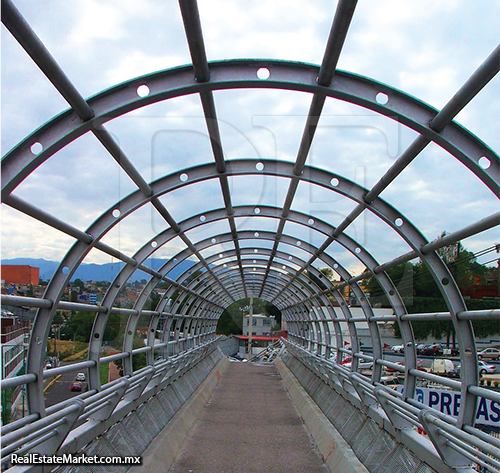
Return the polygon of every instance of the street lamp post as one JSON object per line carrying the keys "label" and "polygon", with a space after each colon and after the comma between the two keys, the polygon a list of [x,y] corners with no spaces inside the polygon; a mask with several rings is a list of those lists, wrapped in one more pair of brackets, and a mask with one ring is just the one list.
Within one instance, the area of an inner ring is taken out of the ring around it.
{"label": "street lamp post", "polygon": [[252,353],[252,337],[253,317],[253,297],[251,297],[250,300],[249,321],[248,343],[248,353],[251,357]]}
{"label": "street lamp post", "polygon": [[250,299],[250,304],[244,307],[239,307],[239,310],[242,312],[243,316],[243,320],[244,322],[245,311],[248,310],[249,319],[248,320],[248,334],[247,349],[246,353],[251,355],[252,353],[252,337],[253,315],[253,295]]}

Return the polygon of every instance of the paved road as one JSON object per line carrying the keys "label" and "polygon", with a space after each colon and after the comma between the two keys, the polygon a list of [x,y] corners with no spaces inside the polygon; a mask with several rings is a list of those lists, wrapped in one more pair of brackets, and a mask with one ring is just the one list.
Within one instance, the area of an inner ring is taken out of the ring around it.
{"label": "paved road", "polygon": [[300,416],[290,400],[275,366],[259,366],[249,363],[231,363],[200,418],[191,438],[187,440],[180,456],[171,468],[168,473],[194,472],[199,473],[260,473],[264,472],[281,473],[328,473],[321,457],[313,445]]}
{"label": "paved road", "polygon": [[[77,396],[80,392],[70,390],[71,383],[75,380],[76,373],[65,373],[52,384],[50,386],[45,392],[44,394],[46,405],[46,407],[52,406],[69,398]],[[87,386],[87,382],[82,382],[82,393],[86,390]],[[50,382],[50,379],[45,382]],[[87,373],[85,372],[85,373],[87,377]]]}

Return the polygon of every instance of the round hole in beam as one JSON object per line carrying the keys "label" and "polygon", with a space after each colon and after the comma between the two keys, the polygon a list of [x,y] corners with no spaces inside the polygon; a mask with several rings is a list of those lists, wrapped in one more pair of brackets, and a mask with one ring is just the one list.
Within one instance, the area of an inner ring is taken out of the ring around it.
{"label": "round hole in beam", "polygon": [[334,177],[335,178],[332,178],[330,182],[333,187],[337,187],[338,186],[340,182],[338,178]]}
{"label": "round hole in beam", "polygon": [[180,174],[179,178],[181,182],[186,182],[189,178],[189,177],[187,173],[184,173]]}
{"label": "round hole in beam", "polygon": [[262,67],[257,70],[257,77],[262,80],[265,80],[269,78],[270,76],[270,71],[268,68]]}
{"label": "round hole in beam", "polygon": [[338,268],[338,264],[336,262],[333,266],[334,269],[337,269]]}
{"label": "round hole in beam", "polygon": [[61,272],[66,275],[69,274],[70,270],[68,266],[67,268],[66,266],[62,268]]}
{"label": "round hole in beam", "polygon": [[257,207],[254,209],[254,213],[256,214],[260,214],[261,210],[261,209]]}
{"label": "round hole in beam", "polygon": [[258,261],[254,259],[253,262],[254,264]]}
{"label": "round hole in beam", "polygon": [[402,218],[397,218],[395,221],[395,224],[397,227],[401,227],[402,226],[404,222]]}
{"label": "round hole in beam", "polygon": [[30,150],[33,155],[37,155],[41,153],[43,150],[43,146],[40,142],[36,142],[31,145]]}
{"label": "round hole in beam", "polygon": [[254,253],[258,253],[260,251],[258,249],[254,249]]}
{"label": "round hole in beam", "polygon": [[361,252],[361,250],[358,246],[356,249],[355,247],[355,252],[356,254],[360,254]]}
{"label": "round hole in beam", "polygon": [[223,253],[219,254],[219,258],[223,258],[223,254],[221,254]]}
{"label": "round hole in beam", "polygon": [[491,163],[490,159],[485,156],[481,156],[483,157],[479,158],[478,163],[481,168],[486,170],[487,169],[491,166]]}
{"label": "round hole in beam", "polygon": [[115,218],[119,218],[121,214],[120,210],[118,209],[114,209],[112,212],[112,216]]}
{"label": "round hole in beam", "polygon": [[297,246],[301,246],[302,242],[301,244],[301,241],[297,241],[296,244]]}
{"label": "round hole in beam", "polygon": [[264,163],[260,162],[258,162],[257,164],[256,162],[255,168],[256,166],[256,170],[261,171],[264,169]]}
{"label": "round hole in beam", "polygon": [[151,243],[151,247],[156,248],[158,245],[159,244],[155,241],[152,241]]}
{"label": "round hole in beam", "polygon": [[95,339],[99,339],[100,335],[99,333],[95,333],[94,336]]}
{"label": "round hole in beam", "polygon": [[200,219],[201,222],[205,222],[206,221],[206,217],[205,215],[201,215],[199,219]]}
{"label": "round hole in beam", "polygon": [[380,104],[384,105],[388,103],[389,99],[388,95],[382,92],[379,92],[376,96],[376,102]]}
{"label": "round hole in beam", "polygon": [[315,222],[314,219],[310,218],[308,221],[308,224],[312,226],[312,224],[313,226]]}
{"label": "round hole in beam", "polygon": [[212,238],[211,241],[212,244],[215,244],[217,240],[215,239],[217,238]]}
{"label": "round hole in beam", "polygon": [[254,235],[254,237],[258,238],[260,235],[258,232],[255,232]]}
{"label": "round hole in beam", "polygon": [[289,256],[288,259],[291,260],[294,258],[291,256]]}
{"label": "round hole in beam", "polygon": [[150,90],[148,86],[144,84],[139,86],[138,85],[136,92],[139,97],[145,97],[149,95],[150,94]]}
{"label": "round hole in beam", "polygon": [[445,279],[444,277],[441,281],[444,286],[447,286],[450,282],[450,280],[449,279],[445,277]]}

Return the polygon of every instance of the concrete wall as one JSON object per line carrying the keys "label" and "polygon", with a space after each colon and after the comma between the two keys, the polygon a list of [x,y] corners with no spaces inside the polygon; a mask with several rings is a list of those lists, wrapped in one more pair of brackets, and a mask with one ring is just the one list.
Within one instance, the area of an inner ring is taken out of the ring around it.
{"label": "concrete wall", "polygon": [[[300,361],[288,352],[283,355],[283,361],[328,420],[335,428],[360,462],[372,473],[431,473],[437,471],[450,471],[445,465],[439,464],[440,469],[435,469],[422,460],[380,425],[367,415]],[[340,470],[346,473],[360,471],[347,466],[348,469]],[[424,452],[423,448],[421,458],[426,458]],[[429,461],[435,461],[431,457]]]}
{"label": "concrete wall", "polygon": [[[184,441],[194,424],[204,403],[204,399],[210,396],[221,376],[221,372],[228,361],[218,348],[178,378],[164,389],[142,404],[119,422],[115,423],[105,432],[77,451],[88,456],[143,456],[143,466],[93,465],[91,471],[95,473],[125,472],[129,470],[135,473],[146,471],[151,472],[166,472],[177,456]],[[59,467],[51,471],[59,473],[89,472],[86,466],[68,466]],[[72,447],[68,444],[66,450],[64,444],[60,451],[61,455]]]}
{"label": "concrete wall", "polygon": [[238,339],[231,336],[228,337],[222,336],[219,342],[219,347],[223,353],[227,356],[232,356],[238,353],[239,347],[239,341]]}
{"label": "concrete wall", "polygon": [[353,451],[328,419],[315,403],[281,359],[277,358],[275,363],[290,397],[295,407],[301,416],[309,433],[312,437],[327,466],[331,473],[367,473],[369,472],[356,456]]}

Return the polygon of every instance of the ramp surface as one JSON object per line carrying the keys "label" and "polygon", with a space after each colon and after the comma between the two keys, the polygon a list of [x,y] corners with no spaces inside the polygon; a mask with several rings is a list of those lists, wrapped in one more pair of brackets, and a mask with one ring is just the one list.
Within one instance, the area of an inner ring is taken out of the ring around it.
{"label": "ramp surface", "polygon": [[311,440],[298,413],[289,399],[278,372],[274,366],[261,366],[248,363],[231,363],[209,402],[206,406],[191,436],[187,441],[179,457],[170,469],[168,473],[264,473],[328,473],[323,461]]}

